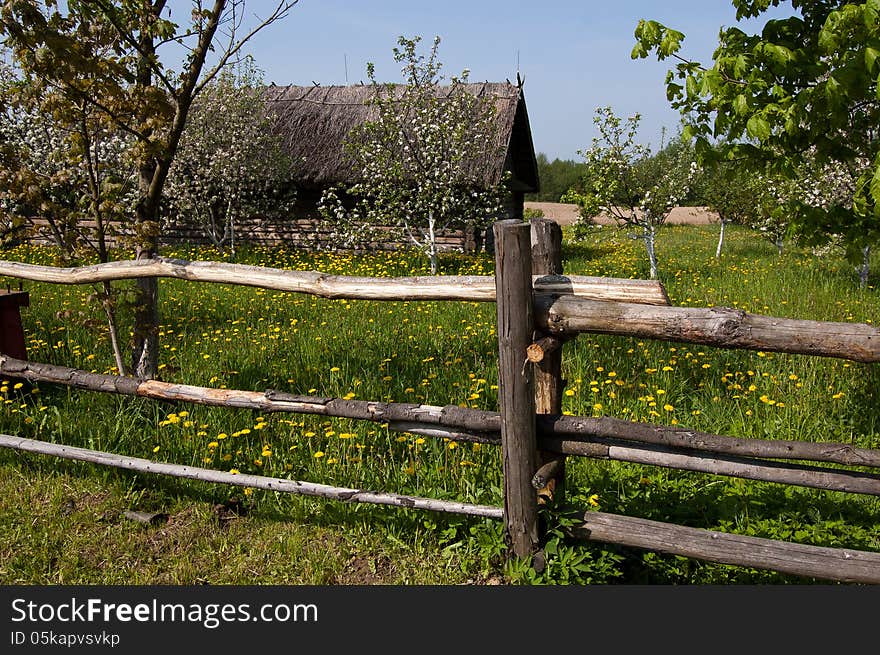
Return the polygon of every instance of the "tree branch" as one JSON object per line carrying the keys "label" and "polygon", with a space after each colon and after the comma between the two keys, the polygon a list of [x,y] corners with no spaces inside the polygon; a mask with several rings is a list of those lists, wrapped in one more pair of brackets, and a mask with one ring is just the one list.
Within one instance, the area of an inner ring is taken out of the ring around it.
{"label": "tree branch", "polygon": [[[217,64],[203,77],[202,81],[195,86],[192,92],[193,99],[211,82],[227,64],[232,57],[239,52],[243,45],[249,41],[253,36],[266,27],[279,20],[283,19],[294,5],[298,4],[299,0],[282,0],[267,18],[261,19],[259,24],[240,40],[235,43],[235,28],[231,30],[228,43],[225,51],[221,56]],[[220,5],[226,3],[219,0],[215,3],[215,9]],[[233,6],[239,4],[234,1]]]}

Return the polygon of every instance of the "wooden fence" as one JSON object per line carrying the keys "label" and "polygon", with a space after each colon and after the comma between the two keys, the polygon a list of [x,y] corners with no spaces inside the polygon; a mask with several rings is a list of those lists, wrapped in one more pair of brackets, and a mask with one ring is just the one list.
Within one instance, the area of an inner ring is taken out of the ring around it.
{"label": "wooden fence", "polygon": [[[746,439],[605,417],[561,415],[561,359],[565,342],[584,331],[744,349],[824,356],[874,363],[880,361],[880,331],[870,325],[791,320],[750,314],[738,310],[671,307],[659,282],[562,275],[561,232],[557,224],[538,218],[530,223],[503,221],[494,224],[496,275],[459,277],[359,278],[227,264],[160,259],[63,269],[0,261],[0,275],[42,282],[77,284],[145,277],[168,277],[195,281],[239,284],[337,298],[381,300],[458,300],[496,302],[499,361],[499,412],[467,408],[296,396],[272,390],[262,392],[210,388],[99,374],[0,355],[0,374],[13,378],[59,384],[86,390],[259,411],[310,414],[381,422],[393,430],[427,436],[499,445],[503,452],[504,506],[494,507],[243,474],[152,461],[1,434],[0,446],[127,469],[333,499],[458,513],[503,519],[512,554],[542,560],[537,508],[544,498],[564,492],[565,457],[576,456],[614,460],[822,489],[880,496],[880,475],[864,470],[880,467],[880,450],[858,448],[842,443]],[[844,582],[880,583],[880,553],[819,547],[730,534],[587,510],[573,536],[712,561]]]}
{"label": "wooden fence", "polygon": [[[294,217],[288,216],[266,217],[242,217],[237,223],[234,234],[227,234],[223,244],[227,248],[234,242],[235,246],[247,245],[270,246],[283,245],[289,247],[312,250],[336,250],[339,245],[339,237],[327,222],[315,217]],[[485,229],[468,227],[440,230],[436,235],[436,245],[439,252],[457,252],[472,253],[479,252],[486,247]],[[163,245],[191,244],[211,245],[212,241],[205,227],[187,222],[170,222],[163,225],[160,241]],[[409,240],[397,230],[390,227],[378,227],[374,238],[352,246],[350,250],[381,251],[392,251],[411,247]],[[41,218],[30,218],[10,236],[11,240],[26,241],[30,243],[54,245],[57,241],[49,222]],[[112,221],[107,228],[107,247],[119,247],[131,242],[133,232],[130,225]],[[76,226],[88,234],[95,234],[96,224],[92,221],[83,221]],[[223,237],[221,228],[218,239]]]}

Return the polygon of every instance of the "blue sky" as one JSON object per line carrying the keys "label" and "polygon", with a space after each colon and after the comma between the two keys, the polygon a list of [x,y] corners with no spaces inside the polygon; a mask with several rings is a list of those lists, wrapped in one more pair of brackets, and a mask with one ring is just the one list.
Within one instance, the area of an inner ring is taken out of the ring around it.
{"label": "blue sky", "polygon": [[[399,35],[422,36],[426,51],[436,34],[442,38],[438,55],[448,76],[469,68],[471,81],[515,80],[518,61],[536,150],[552,158],[579,159],[578,150],[588,147],[594,134],[593,117],[598,106],[610,105],[619,116],[641,113],[640,140],[657,149],[664,125],[671,134],[678,129],[678,117],[665,98],[664,77],[671,64],[653,59],[632,60],[633,32],[640,17],[658,20],[685,33],[683,54],[707,62],[717,42],[719,27],[737,23],[731,0],[600,1],[547,0],[543,2],[508,0],[435,1],[411,0],[301,0],[287,18],[258,34],[247,49],[264,72],[266,81],[281,84],[346,84],[366,80],[366,62],[374,62],[379,81],[400,81],[400,72],[391,55]],[[251,0],[247,9],[256,14],[275,3],[269,0]],[[757,31],[765,19],[741,24],[742,30]],[[791,12],[778,9],[773,16]]]}

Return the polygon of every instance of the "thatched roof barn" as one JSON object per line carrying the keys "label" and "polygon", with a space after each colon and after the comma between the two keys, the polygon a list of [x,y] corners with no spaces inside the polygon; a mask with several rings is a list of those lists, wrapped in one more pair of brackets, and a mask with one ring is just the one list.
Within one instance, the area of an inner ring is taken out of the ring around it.
{"label": "thatched roof barn", "polygon": [[[267,90],[268,106],[276,117],[277,130],[288,152],[296,163],[296,184],[302,189],[317,191],[330,186],[355,182],[355,172],[345,152],[344,144],[351,129],[369,119],[375,118],[375,109],[367,104],[375,92],[371,85],[338,86],[314,86],[270,86]],[[511,216],[522,216],[523,194],[539,191],[539,183],[536,159],[522,87],[508,83],[485,83],[464,84],[467,91],[479,97],[493,98],[497,110],[499,154],[488,153],[484,161],[476,162],[487,186],[499,183],[506,170],[511,173],[510,183],[511,201],[507,213]],[[440,94],[449,93],[451,86],[438,88]]]}

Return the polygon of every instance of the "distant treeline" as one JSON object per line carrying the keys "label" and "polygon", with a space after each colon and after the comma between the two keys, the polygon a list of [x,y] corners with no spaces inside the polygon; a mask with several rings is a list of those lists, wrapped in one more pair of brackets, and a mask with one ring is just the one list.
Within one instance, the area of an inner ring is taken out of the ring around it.
{"label": "distant treeline", "polygon": [[580,177],[584,175],[586,171],[584,163],[571,160],[562,160],[557,158],[552,161],[543,153],[538,153],[536,157],[540,182],[540,192],[526,195],[526,201],[549,202],[559,202],[562,195],[570,188],[578,184]]}
{"label": "distant treeline", "polygon": [[[538,153],[536,157],[541,190],[537,193],[526,194],[525,200],[535,202],[560,202],[563,195],[571,188],[581,188],[583,177],[587,171],[584,161],[566,160],[555,158],[551,162],[545,153]],[[711,188],[716,181],[711,173],[701,172],[694,181],[691,189],[681,203],[689,206],[706,205],[711,204]],[[679,142],[672,141],[666,148],[680,147]],[[647,165],[653,162],[657,156],[648,159]]]}

